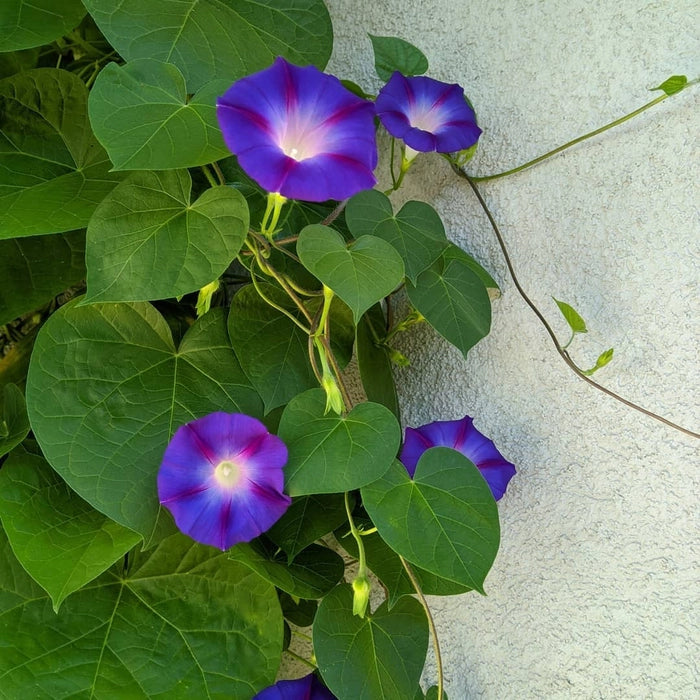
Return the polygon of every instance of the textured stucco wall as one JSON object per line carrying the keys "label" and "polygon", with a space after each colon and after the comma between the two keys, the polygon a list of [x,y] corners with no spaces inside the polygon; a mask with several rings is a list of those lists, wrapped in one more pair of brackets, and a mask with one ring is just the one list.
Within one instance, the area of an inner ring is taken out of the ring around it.
{"label": "textured stucco wall", "polygon": [[[492,334],[470,353],[468,361],[426,329],[403,346],[414,364],[399,375],[405,422],[410,425],[469,414],[520,469],[500,507],[503,547],[487,582],[488,598],[473,595],[432,600],[443,642],[449,698],[699,698],[698,666],[698,442],[618,404],[577,379],[556,355],[541,326],[517,295],[491,233],[466,184],[455,179],[441,159],[432,156],[415,165],[397,201],[412,197],[431,202],[442,214],[450,236],[492,269],[504,292],[495,303]],[[591,332],[575,341],[572,354],[585,366],[609,345],[616,349],[613,363],[597,375],[600,381],[634,401],[698,431],[700,424],[698,366],[698,176],[699,86],[669,100],[638,119],[531,170],[481,187],[507,239],[522,282],[564,339],[567,331],[549,295],[571,302],[587,320]],[[330,69],[369,88],[377,88],[367,33],[402,36],[420,46],[430,58],[432,77],[464,85],[486,130],[471,172],[480,175],[509,168],[634,109],[651,98],[648,89],[674,73],[699,74],[695,38],[700,16],[696,0],[468,0],[329,0],[336,33],[336,49]],[[434,666],[429,666],[425,681],[434,682]]]}

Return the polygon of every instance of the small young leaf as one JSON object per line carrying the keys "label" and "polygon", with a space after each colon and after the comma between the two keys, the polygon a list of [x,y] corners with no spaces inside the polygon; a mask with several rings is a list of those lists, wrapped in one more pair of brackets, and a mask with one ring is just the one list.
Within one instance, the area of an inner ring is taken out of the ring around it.
{"label": "small young leaf", "polygon": [[375,700],[379,698],[405,699],[414,697],[425,661],[428,643],[428,623],[420,603],[415,598],[403,597],[389,612],[385,602],[371,615],[361,618],[353,614],[353,593],[350,585],[340,585],[324,598],[319,607],[313,626],[313,643],[321,676],[332,692],[340,698],[351,698],[355,700]]}
{"label": "small young leaf", "polygon": [[323,493],[335,493],[354,490],[379,478],[389,467],[397,452],[401,437],[400,428],[393,414],[383,406],[369,402],[358,404],[345,417],[325,413],[325,393],[319,389],[312,389],[292,399],[286,408],[279,426],[279,436],[288,446],[289,459],[285,469],[286,485],[284,490],[292,496]]}
{"label": "small young leaf", "polygon": [[0,517],[15,554],[25,569],[51,596],[54,610],[57,611],[63,600],[101,574],[141,540],[139,535],[117,524],[98,512],[69,489],[43,458],[17,447],[12,453],[0,472]]}
{"label": "small young leaf", "polygon": [[663,91],[666,95],[670,96],[683,90],[687,86],[688,82],[686,75],[675,75],[672,76],[655,88],[651,88],[652,91],[659,90]]}
{"label": "small young leaf", "polygon": [[489,333],[491,321],[491,303],[484,283],[466,262],[455,257],[444,262],[440,259],[420,275],[415,286],[408,281],[406,287],[410,301],[423,315],[432,327],[466,356],[469,350]]}
{"label": "small young leaf", "polygon": [[362,236],[348,246],[340,234],[327,226],[311,225],[302,229],[297,242],[297,253],[305,267],[344,301],[351,308],[356,324],[367,309],[391,293],[401,282],[404,276],[404,265],[401,257],[394,247],[382,239],[375,236]]}
{"label": "small young leaf", "polygon": [[582,372],[584,375],[589,376],[593,375],[596,371],[600,369],[609,363],[613,359],[614,349],[610,348],[602,353],[598,358],[594,366],[590,369]]}
{"label": "small young leaf", "polygon": [[422,75],[427,72],[429,66],[427,58],[418,48],[401,38],[385,36],[377,36],[369,34],[373,46],[375,62],[375,68],[378,76],[384,81],[388,81],[396,70],[406,76]]}
{"label": "small young leaf", "polygon": [[415,285],[418,275],[431,265],[448,245],[442,220],[433,207],[421,201],[408,201],[395,216],[392,205],[387,196],[376,190],[367,190],[359,193],[350,199],[346,207],[345,214],[348,227],[355,238],[366,235],[379,237],[394,247],[401,256],[404,262],[406,275]]}
{"label": "small young leaf", "polygon": [[3,405],[0,414],[0,457],[8,453],[21,443],[29,432],[30,428],[24,396],[21,390],[14,383],[7,383],[3,389]]}
{"label": "small young leaf", "polygon": [[573,307],[568,304],[553,297],[552,297],[568,324],[574,334],[581,333],[588,333],[587,328],[584,320]]}

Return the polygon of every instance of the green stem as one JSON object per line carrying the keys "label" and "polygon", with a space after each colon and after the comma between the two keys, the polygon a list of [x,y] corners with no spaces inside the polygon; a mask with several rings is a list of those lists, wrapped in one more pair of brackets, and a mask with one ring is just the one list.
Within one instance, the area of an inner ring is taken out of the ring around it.
{"label": "green stem", "polygon": [[583,141],[606,131],[627,121],[668,98],[669,95],[663,94],[634,111],[603,126],[574,139],[542,155],[519,166],[506,171],[495,174],[484,176],[469,176],[473,182],[482,182],[501,178],[519,172],[535,165],[550,157],[555,155]]}
{"label": "green stem", "polygon": [[218,178],[220,186],[226,186],[226,179],[220,167],[217,162],[212,162],[211,165],[215,172]]}
{"label": "green stem", "polygon": [[205,165],[199,166],[207,179],[211,187],[216,187],[217,183],[208,167]]}
{"label": "green stem", "polygon": [[303,633],[296,629],[292,628],[291,630],[292,634],[293,634],[310,643],[312,643],[312,637],[304,633]]}
{"label": "green stem", "polygon": [[426,615],[433,644],[436,662],[438,681],[438,692],[437,696],[439,700],[443,700],[444,673],[438,635],[433,618],[426,599],[423,593],[420,585],[409,563],[399,554],[400,561],[413,586],[417,596],[424,610]]}
{"label": "green stem", "polygon": [[289,649],[287,649],[284,651],[296,660],[306,665],[316,671],[317,666],[308,660],[296,653]]}
{"label": "green stem", "polygon": [[358,569],[358,576],[367,576],[368,572],[366,561],[366,556],[361,534],[359,530],[356,526],[351,512],[349,496],[349,492],[344,492],[344,498],[345,506],[348,522],[350,526],[350,532],[355,540],[358,548],[358,560],[359,564]]}
{"label": "green stem", "polygon": [[299,327],[304,333],[309,334],[312,332],[303,324],[290,312],[274,302],[263,293],[256,280],[256,276],[253,268],[251,264],[251,280],[259,296],[269,305],[274,308],[287,317]]}

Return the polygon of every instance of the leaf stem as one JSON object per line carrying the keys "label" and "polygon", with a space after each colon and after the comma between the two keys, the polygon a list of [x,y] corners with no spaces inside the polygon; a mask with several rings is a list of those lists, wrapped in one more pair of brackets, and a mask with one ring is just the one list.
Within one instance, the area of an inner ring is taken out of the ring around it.
{"label": "leaf stem", "polygon": [[218,163],[215,161],[211,163],[211,166],[215,172],[221,186],[226,186],[226,179]]}
{"label": "leaf stem", "polygon": [[262,291],[256,279],[256,276],[253,268],[251,265],[251,280],[258,294],[267,304],[286,316],[305,333],[310,334],[311,331],[290,312],[268,298]]}
{"label": "leaf stem", "polygon": [[294,652],[288,648],[284,651],[297,661],[301,662],[316,671],[317,666],[307,659]]}
{"label": "leaf stem", "polygon": [[468,182],[487,217],[497,239],[510,274],[516,288],[521,297],[534,313],[547,332],[558,353],[573,372],[583,380],[600,391],[633,409],[689,436],[700,439],[700,434],[673,422],[628,400],[587,376],[584,371],[576,365],[565,348],[560,344],[553,330],[542,313],[523,289],[517,276],[504,240],[492,214],[473,179],[458,168],[453,168],[457,174]]}
{"label": "leaf stem", "polygon": [[668,98],[669,94],[663,94],[639,108],[601,127],[574,139],[544,154],[521,165],[503,172],[484,176],[469,176],[473,182],[481,182],[498,179],[524,170],[533,166],[583,141],[598,135],[629,120],[643,112]]}
{"label": "leaf stem", "polygon": [[358,569],[358,576],[366,576],[368,571],[366,561],[366,556],[361,534],[359,530],[356,526],[352,514],[350,504],[349,492],[344,492],[344,500],[347,518],[350,526],[350,532],[355,540],[358,548],[358,560],[359,564]]}
{"label": "leaf stem", "polygon": [[208,181],[211,187],[216,187],[217,184],[210,170],[206,165],[202,165],[200,168]]}
{"label": "leaf stem", "polygon": [[403,567],[407,574],[413,586],[417,596],[425,612],[428,623],[433,645],[436,661],[438,681],[437,685],[438,689],[437,700],[443,700],[443,695],[444,677],[442,659],[437,632],[433,618],[426,599],[423,593],[420,585],[409,563],[400,555],[398,555]]}

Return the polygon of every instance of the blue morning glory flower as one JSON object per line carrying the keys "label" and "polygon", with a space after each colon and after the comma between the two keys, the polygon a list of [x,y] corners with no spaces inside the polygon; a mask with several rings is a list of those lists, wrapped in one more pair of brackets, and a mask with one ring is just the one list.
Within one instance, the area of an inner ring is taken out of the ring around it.
{"label": "blue morning glory flower", "polygon": [[217,115],[227,147],[235,154],[242,169],[269,193],[278,193],[287,198],[311,201],[340,200],[348,198],[362,190],[372,188],[376,182],[373,172],[377,164],[377,154],[373,105],[346,90],[337,78],[323,73],[313,66],[300,67],[278,57],[269,68],[238,80],[217,101]]}
{"label": "blue morning glory flower", "polygon": [[402,140],[413,152],[429,152],[452,153],[468,149],[476,144],[481,133],[474,112],[465,99],[463,90],[458,84],[448,84],[423,76],[407,77],[396,71],[379,93],[376,100],[376,112],[382,124],[391,135]]}
{"label": "blue morning glory flower", "polygon": [[166,449],[158,475],[158,491],[161,504],[170,510],[179,529],[196,541],[225,550],[240,542],[248,542],[267,530],[284,514],[291,502],[290,497],[283,493],[284,479],[283,468],[287,461],[287,448],[280,438],[269,433],[261,422],[247,415],[216,412],[181,426],[174,435]]}
{"label": "blue morning glory flower", "polygon": [[406,428],[404,444],[399,459],[405,466],[410,476],[414,476],[417,464],[423,453],[431,447],[446,447],[454,449],[466,456],[478,468],[490,487],[495,499],[498,500],[504,495],[507,485],[516,472],[515,466],[503,458],[493,442],[475,428],[471,417],[465,416],[462,420],[438,421],[414,429]]}
{"label": "blue morning glory flower", "polygon": [[254,696],[253,700],[336,700],[336,697],[312,673],[300,679],[279,681]]}

